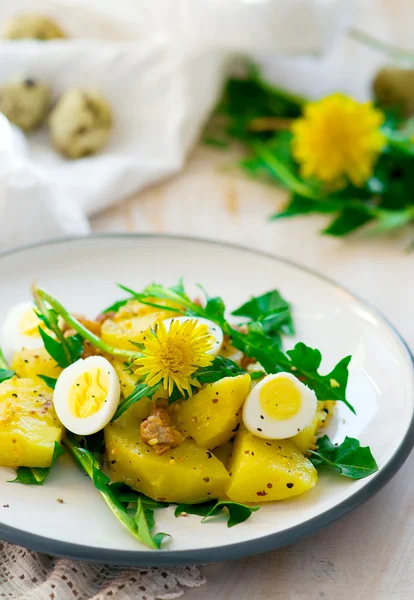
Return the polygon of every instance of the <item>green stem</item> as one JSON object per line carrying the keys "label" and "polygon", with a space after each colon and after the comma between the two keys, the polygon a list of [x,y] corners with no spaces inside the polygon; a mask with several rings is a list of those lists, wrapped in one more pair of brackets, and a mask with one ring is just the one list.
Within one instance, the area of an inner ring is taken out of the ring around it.
{"label": "green stem", "polygon": [[81,324],[78,320],[69,313],[61,303],[47,292],[41,288],[37,288],[37,292],[40,298],[48,302],[48,303],[63,319],[71,327],[80,335],[94,346],[106,353],[112,355],[130,359],[132,361],[136,359],[139,355],[139,353],[113,347],[107,344]]}
{"label": "green stem", "polygon": [[402,60],[406,61],[407,59],[414,62],[414,52],[404,50],[379,40],[367,33],[359,30],[355,28],[351,28],[348,34],[349,37],[375,50],[388,55],[395,60]]}
{"label": "green stem", "polygon": [[321,197],[319,193],[318,193],[295,177],[286,166],[281,163],[264,144],[254,143],[253,148],[257,155],[264,160],[266,164],[269,168],[282,183],[285,187],[301,196],[312,200],[316,200],[320,201]]}
{"label": "green stem", "polygon": [[39,291],[35,283],[32,286],[32,294],[36,304],[39,310],[46,319],[51,330],[55,334],[57,339],[61,342],[64,353],[68,364],[71,364],[72,360],[71,352],[63,333],[55,320],[55,316],[51,314],[48,308],[39,294]]}
{"label": "green stem", "polygon": [[0,347],[0,368],[3,369],[8,370],[9,368],[9,366],[7,362],[1,349]]}

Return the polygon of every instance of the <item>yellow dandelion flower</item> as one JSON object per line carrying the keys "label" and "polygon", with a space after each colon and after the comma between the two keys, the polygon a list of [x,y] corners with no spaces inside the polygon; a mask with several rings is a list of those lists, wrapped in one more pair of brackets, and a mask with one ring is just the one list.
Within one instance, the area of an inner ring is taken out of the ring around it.
{"label": "yellow dandelion flower", "polygon": [[213,356],[207,354],[213,345],[214,339],[208,332],[208,328],[205,324],[201,324],[195,319],[190,319],[183,322],[172,321],[168,332],[162,320],[158,323],[153,331],[149,331],[145,336],[144,347],[142,351],[143,356],[135,361],[137,368],[134,373],[140,377],[145,377],[145,381],[149,386],[153,386],[162,381],[164,389],[171,394],[175,383],[181,393],[187,392],[192,395],[191,386],[199,387],[199,383],[191,377],[198,368],[209,366],[213,361]]}
{"label": "yellow dandelion flower", "polygon": [[353,99],[337,93],[316,102],[311,102],[306,105],[303,117],[297,120],[292,127],[294,136],[292,148],[294,157],[301,166],[301,173],[304,178],[314,177],[323,183],[336,185],[344,183],[346,177],[356,186],[361,186],[372,175],[374,165],[378,155],[385,143],[385,139],[379,129],[384,120],[384,115],[370,103],[359,103]]}

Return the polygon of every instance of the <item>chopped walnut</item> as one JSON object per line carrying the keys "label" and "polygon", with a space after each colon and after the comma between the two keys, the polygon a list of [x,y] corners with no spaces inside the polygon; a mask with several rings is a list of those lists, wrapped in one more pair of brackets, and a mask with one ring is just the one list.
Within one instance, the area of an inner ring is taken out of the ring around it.
{"label": "chopped walnut", "polygon": [[252,364],[254,364],[257,362],[255,358],[248,357],[247,355],[244,355],[241,361],[240,365],[242,369],[247,370],[247,367]]}
{"label": "chopped walnut", "polygon": [[82,353],[81,358],[85,359],[91,356],[99,356],[103,355],[103,352],[87,340],[84,340],[83,352]]}
{"label": "chopped walnut", "polygon": [[163,454],[169,450],[178,446],[182,443],[183,439],[181,434],[171,422],[170,415],[163,407],[155,406],[151,415],[146,420],[142,422],[140,428],[141,438],[144,443],[153,447],[158,455]]}
{"label": "chopped walnut", "polygon": [[[94,334],[99,336],[101,332],[101,322],[91,320],[82,315],[73,314],[75,315],[71,315],[78,320],[81,324]],[[64,333],[65,337],[69,337],[77,333],[67,324],[63,321],[61,328],[62,332]]]}

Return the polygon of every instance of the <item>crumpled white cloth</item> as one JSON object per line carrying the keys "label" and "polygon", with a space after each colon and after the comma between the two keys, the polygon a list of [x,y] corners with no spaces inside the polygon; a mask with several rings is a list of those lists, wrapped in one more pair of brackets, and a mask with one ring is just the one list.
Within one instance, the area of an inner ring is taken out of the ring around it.
{"label": "crumpled white cloth", "polygon": [[100,154],[74,161],[67,160],[56,153],[49,143],[47,127],[23,137],[0,118],[0,249],[62,234],[84,233],[88,231],[87,216],[180,169],[218,98],[231,62],[235,55],[257,53],[318,54],[329,48],[352,17],[358,0],[173,0],[68,0],[3,0],[0,4],[0,27],[11,14],[36,12],[54,17],[70,36],[69,40],[45,42],[26,41],[0,41],[0,84],[16,76],[28,76],[43,79],[52,87],[55,98],[70,86],[88,86],[102,91],[112,104],[115,116],[115,128],[109,144]]}
{"label": "crumpled white cloth", "polygon": [[205,580],[196,567],[128,568],[87,563],[65,559],[55,558],[28,550],[6,543],[0,543],[0,597],[10,598],[16,600],[173,600],[183,595],[183,588],[195,588],[204,584]]}

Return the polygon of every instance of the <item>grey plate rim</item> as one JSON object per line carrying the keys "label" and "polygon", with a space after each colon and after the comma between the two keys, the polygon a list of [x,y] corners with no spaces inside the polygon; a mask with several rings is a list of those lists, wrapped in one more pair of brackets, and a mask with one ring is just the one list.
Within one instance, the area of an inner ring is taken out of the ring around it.
{"label": "grey plate rim", "polygon": [[[378,475],[364,487],[336,506],[300,524],[281,532],[272,534],[253,540],[198,550],[174,551],[163,550],[153,551],[113,550],[86,546],[52,539],[34,534],[0,523],[0,540],[26,547],[46,554],[83,560],[90,562],[111,564],[123,566],[159,566],[188,565],[237,559],[262,553],[283,547],[311,534],[339,519],[367,500],[382,488],[399,470],[410,454],[414,446],[414,411],[408,430],[390,461]],[[140,239],[144,238],[180,240],[185,242],[217,245],[229,249],[235,249],[286,264],[301,271],[306,272],[344,291],[356,300],[369,307],[387,326],[397,338],[405,350],[414,370],[414,355],[399,332],[381,312],[369,303],[333,280],[311,269],[286,258],[245,246],[206,238],[169,234],[137,233],[94,233],[87,236],[66,236],[19,246],[0,253],[0,270],[2,260],[8,256],[39,247],[101,239]]]}

